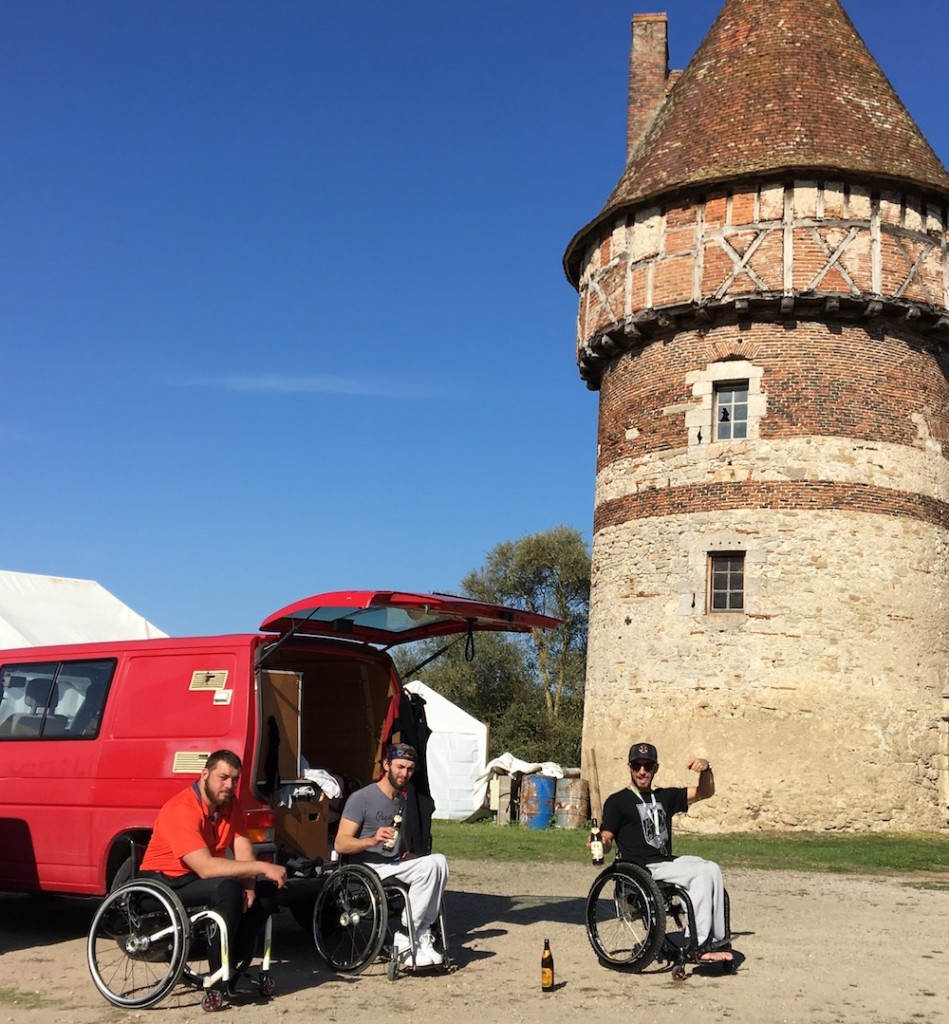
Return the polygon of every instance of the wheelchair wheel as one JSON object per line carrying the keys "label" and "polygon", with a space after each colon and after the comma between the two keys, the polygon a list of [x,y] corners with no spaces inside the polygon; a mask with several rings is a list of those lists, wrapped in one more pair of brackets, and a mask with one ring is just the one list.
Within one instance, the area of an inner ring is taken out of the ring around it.
{"label": "wheelchair wheel", "polygon": [[594,882],[587,898],[586,927],[588,937],[601,963],[608,967],[640,972],[655,959],[665,936],[665,912],[663,900],[657,884],[648,871],[634,864],[613,865],[600,874]]}
{"label": "wheelchair wheel", "polygon": [[189,944],[190,933],[188,916],[176,894],[166,886],[152,881],[133,880],[117,888],[106,897],[94,916],[87,943],[87,961],[94,983],[102,995],[114,1005],[125,1008],[142,1008],[154,1005],[170,992],[182,975]]}
{"label": "wheelchair wheel", "polygon": [[385,894],[380,880],[374,872],[360,865],[344,865],[328,876],[316,900],[313,918],[313,934],[318,953],[331,968],[340,973],[358,974],[379,956],[385,936],[387,915]]}

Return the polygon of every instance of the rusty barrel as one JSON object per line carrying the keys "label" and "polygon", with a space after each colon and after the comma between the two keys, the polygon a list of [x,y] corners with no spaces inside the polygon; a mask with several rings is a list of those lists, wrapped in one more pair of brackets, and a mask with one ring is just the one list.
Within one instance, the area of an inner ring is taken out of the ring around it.
{"label": "rusty barrel", "polygon": [[552,777],[536,774],[523,776],[520,784],[519,823],[530,829],[543,829],[548,827],[553,816],[556,780]]}
{"label": "rusty barrel", "polygon": [[556,781],[554,810],[555,824],[557,828],[572,829],[580,829],[585,827],[589,809],[589,794],[587,781],[580,778],[563,778]]}

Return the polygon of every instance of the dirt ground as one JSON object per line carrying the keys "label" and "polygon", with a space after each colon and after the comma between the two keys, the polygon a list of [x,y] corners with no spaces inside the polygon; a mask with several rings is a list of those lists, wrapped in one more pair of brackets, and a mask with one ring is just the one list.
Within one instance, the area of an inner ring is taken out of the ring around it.
{"label": "dirt ground", "polygon": [[[454,862],[446,908],[456,971],[387,980],[382,963],[353,978],[338,978],[319,962],[311,942],[286,911],[277,916],[274,935],[276,997],[268,1005],[246,995],[225,1007],[218,1019],[235,1024],[251,1024],[270,1017],[286,1024],[410,1020],[467,1024],[557,1024],[584,1017],[701,1024],[724,1020],[796,1024],[949,1024],[949,888],[924,890],[922,880],[747,871],[729,872],[734,946],[741,955],[738,973],[727,977],[708,967],[677,983],[666,970],[629,975],[600,967],[584,934],[583,911],[593,868]],[[0,895],[0,1024],[86,1024],[141,1019],[157,1024],[182,1024],[213,1019],[202,1012],[195,992],[181,988],[153,1009],[123,1012],[104,1001],[92,984],[85,963],[84,943],[94,906],[87,901]],[[544,937],[550,938],[556,966],[556,991],[546,995],[539,990],[539,963]]]}

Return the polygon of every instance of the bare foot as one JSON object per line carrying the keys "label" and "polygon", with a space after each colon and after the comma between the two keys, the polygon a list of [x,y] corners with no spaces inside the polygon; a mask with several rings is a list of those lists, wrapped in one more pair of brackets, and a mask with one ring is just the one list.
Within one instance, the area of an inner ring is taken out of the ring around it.
{"label": "bare foot", "polygon": [[699,958],[699,963],[728,962],[733,961],[733,955],[731,951],[725,950],[713,950],[701,954]]}

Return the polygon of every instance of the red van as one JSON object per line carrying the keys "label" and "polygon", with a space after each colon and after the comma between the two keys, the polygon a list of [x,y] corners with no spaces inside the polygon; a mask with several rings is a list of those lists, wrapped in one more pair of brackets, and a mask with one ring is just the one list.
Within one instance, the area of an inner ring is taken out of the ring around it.
{"label": "red van", "polygon": [[384,746],[393,739],[411,740],[418,724],[387,650],[395,644],[455,634],[471,645],[478,630],[526,632],[559,624],[550,617],[445,595],[386,592],[341,592],[313,596],[289,605],[265,619],[258,634],[62,645],[0,651],[3,688],[0,710],[0,890],[104,895],[130,856],[130,843],[146,844],[158,807],[197,776],[211,750],[228,747],[240,755],[244,765],[240,796],[257,849],[279,860],[327,857],[331,809],[326,795],[304,775],[307,768],[327,772],[346,789],[378,778]]}

